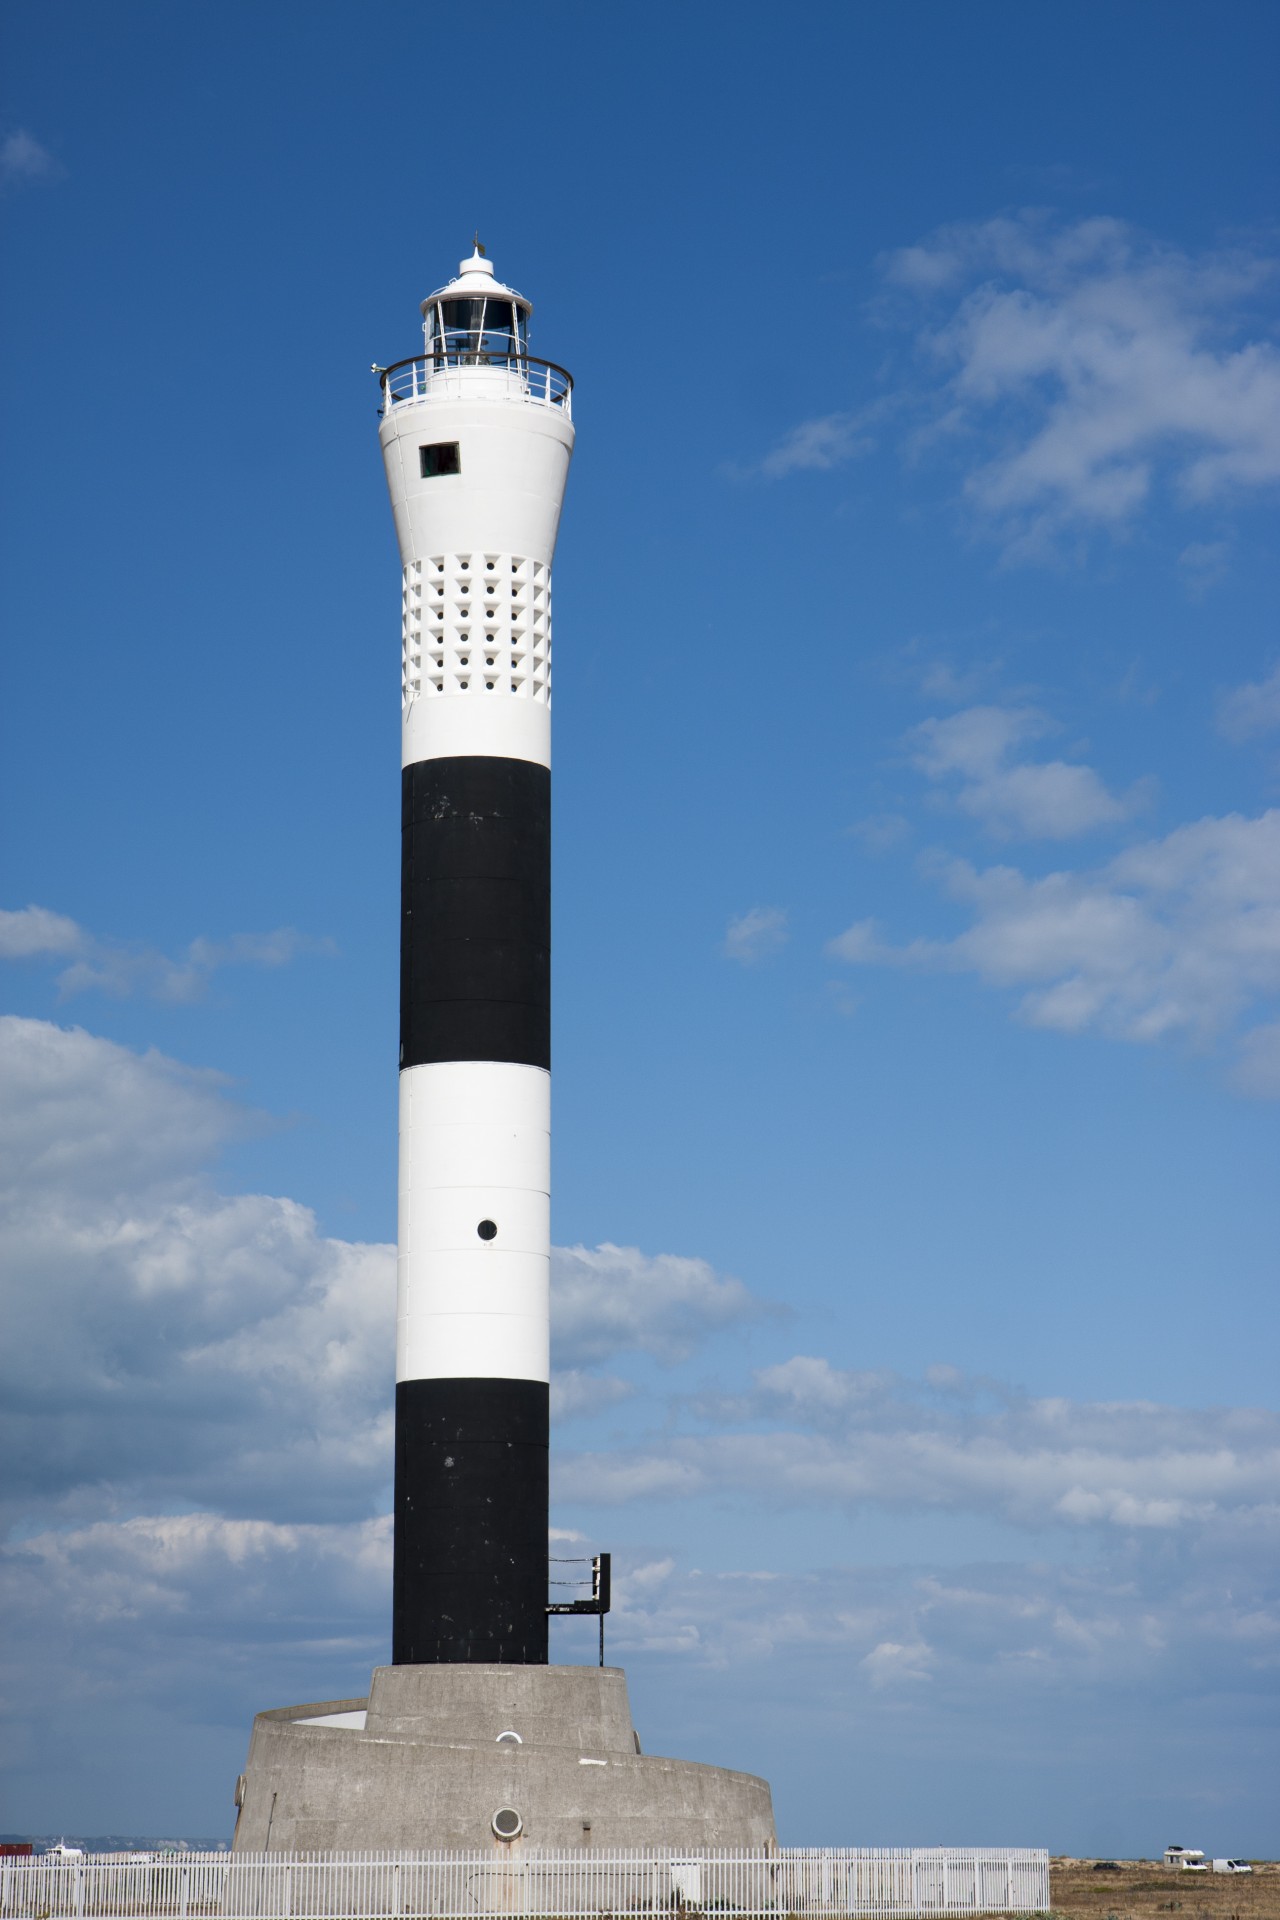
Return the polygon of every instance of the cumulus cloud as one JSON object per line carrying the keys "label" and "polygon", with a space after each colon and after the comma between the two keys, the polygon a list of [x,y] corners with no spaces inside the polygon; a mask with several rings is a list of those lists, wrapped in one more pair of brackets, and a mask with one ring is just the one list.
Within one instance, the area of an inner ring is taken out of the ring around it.
{"label": "cumulus cloud", "polygon": [[983,705],[919,723],[906,738],[915,765],[928,779],[954,783],[955,805],[997,836],[1064,839],[1123,821],[1142,804],[1145,790],[1139,786],[1123,797],[1113,794],[1089,765],[1057,759],[1034,761],[1020,756],[1028,744],[1055,730],[1052,721],[1036,708]]}
{"label": "cumulus cloud", "polygon": [[581,1368],[557,1368],[553,1372],[550,1400],[552,1421],[562,1422],[593,1415],[632,1397],[636,1390],[633,1384],[615,1376],[594,1374]]}
{"label": "cumulus cloud", "polygon": [[[103,1751],[138,1756],[213,1752],[229,1790],[254,1710],[273,1702],[360,1694],[387,1648],[393,1249],[328,1239],[307,1210],[286,1198],[218,1193],[208,1167],[246,1122],[218,1076],[40,1021],[0,1019],[0,1246],[9,1314],[0,1358],[8,1512],[18,1522],[0,1556],[0,1599],[7,1627],[0,1672],[16,1725],[8,1755],[27,1791],[65,1792],[67,1752]],[[690,1676],[752,1670],[746,1715],[758,1720],[762,1684],[820,1723],[835,1690],[860,1724],[924,1699],[960,1702],[968,1740],[974,1711],[1033,1712],[1052,1689],[1060,1713],[1082,1683],[1141,1685],[1185,1710],[1188,1672],[1216,1693],[1259,1688],[1278,1664],[1280,1624],[1266,1586],[1265,1541],[1277,1515],[1278,1420],[1269,1414],[1032,1399],[942,1365],[921,1382],[800,1352],[760,1367],[740,1389],[671,1395],[656,1372],[762,1313],[748,1289],[700,1260],[607,1245],[556,1252],[557,1412],[582,1420],[626,1400],[632,1444],[556,1453],[556,1496],[597,1512],[637,1498],[741,1506],[757,1520],[760,1557],[729,1571],[701,1568],[663,1542],[617,1553],[610,1644],[620,1657],[675,1674],[673,1724],[688,1726]],[[970,1514],[1095,1545],[1103,1559],[1044,1564],[795,1567],[790,1549],[773,1552],[773,1514],[855,1514],[873,1506],[904,1514]],[[730,1683],[709,1716],[726,1727],[744,1690]],[[566,1549],[595,1545],[577,1525],[556,1530]]]}
{"label": "cumulus cloud", "polygon": [[[221,1146],[255,1122],[230,1099],[220,1077],[48,1022],[0,1019],[0,1260],[7,1277],[7,1336],[0,1355],[7,1504],[80,1514],[100,1503],[205,1502],[232,1516],[269,1515],[284,1522],[357,1516],[375,1509],[390,1484],[396,1251],[323,1235],[311,1210],[284,1196],[219,1193],[208,1172]],[[754,1319],[763,1309],[743,1285],[702,1261],[608,1245],[553,1251],[556,1417],[585,1417],[629,1397],[634,1387],[601,1367],[624,1353],[673,1365],[714,1333]]]}
{"label": "cumulus cloud", "polygon": [[710,1333],[754,1321],[769,1309],[737,1279],[718,1274],[710,1264],[698,1258],[661,1254],[649,1257],[639,1250],[606,1243],[594,1248],[579,1246],[552,1250],[553,1352],[558,1367],[594,1366],[625,1351],[643,1353],[669,1366],[687,1358]]}
{"label": "cumulus cloud", "polygon": [[1223,694],[1219,701],[1217,718],[1220,731],[1230,740],[1241,741],[1253,738],[1280,728],[1280,661],[1270,674],[1258,682],[1246,683]]}
{"label": "cumulus cloud", "polygon": [[205,1171],[221,1146],[251,1124],[217,1079],[153,1052],[142,1055],[83,1032],[10,1017],[0,1020],[1,1251],[7,1279],[9,1336],[1,1356],[7,1500],[83,1509],[94,1498],[216,1501],[229,1513],[368,1510],[370,1489],[387,1479],[394,1251],[324,1238],[309,1210],[288,1199],[217,1193]]}
{"label": "cumulus cloud", "polygon": [[226,1097],[224,1077],[209,1070],[190,1067],[152,1050],[140,1054],[82,1030],[8,1015],[0,1017],[0,1155],[6,1219],[77,1217],[109,1202],[130,1211],[136,1199],[161,1189],[183,1192],[193,1175],[246,1126],[246,1116]]}
{"label": "cumulus cloud", "polygon": [[[873,1692],[936,1678],[949,1683],[1003,1681],[1013,1694],[1030,1679],[1033,1700],[1049,1685],[1100,1679],[1136,1681],[1182,1670],[1182,1699],[1192,1671],[1212,1691],[1231,1673],[1237,1687],[1265,1688],[1280,1670],[1280,1619],[1260,1561],[1235,1555],[1228,1591],[1208,1578],[1218,1541],[1202,1555],[1174,1547],[1181,1580],[1169,1581],[1170,1543],[1137,1537],[1087,1566],[1045,1562],[896,1567],[867,1564],[800,1569],[757,1565],[727,1572],[698,1567],[685,1555],[629,1551],[615,1558],[610,1640],[621,1655],[675,1654],[684,1666],[732,1667],[754,1660],[812,1655],[824,1664],[828,1685],[864,1687]],[[55,1623],[75,1625],[37,1685],[46,1702],[60,1692],[76,1705],[132,1689],[161,1702],[176,1683],[187,1692],[201,1683],[192,1650],[203,1644],[212,1657],[232,1639],[241,1646],[233,1674],[241,1675],[245,1650],[270,1657],[272,1693],[250,1698],[249,1710],[288,1695],[279,1667],[290,1657],[320,1654],[329,1684],[349,1665],[352,1692],[362,1691],[386,1630],[391,1542],[387,1518],[341,1524],[284,1525],[196,1513],[93,1523],[24,1538],[0,1552],[0,1591],[12,1633],[24,1641]],[[555,1546],[590,1545],[577,1530],[552,1529]],[[122,1659],[141,1632],[153,1635],[146,1656]],[[798,1712],[826,1696],[795,1700]]]}
{"label": "cumulus cloud", "polygon": [[[218,1512],[228,1524],[263,1519],[284,1527],[361,1523],[384,1505],[389,1482],[394,1249],[327,1238],[307,1209],[283,1197],[217,1193],[206,1171],[219,1146],[245,1123],[215,1076],[40,1021],[0,1020],[0,1140],[6,1177],[0,1193],[0,1248],[10,1285],[4,1353],[6,1496],[13,1507],[83,1518],[180,1502]],[[1167,1529],[1274,1501],[1277,1437],[1264,1416],[1025,1401],[947,1373],[914,1385],[877,1370],[842,1370],[821,1356],[796,1355],[760,1369],[747,1392],[685,1401],[693,1430],[606,1455],[561,1455],[560,1496],[597,1502],[742,1493],[763,1501],[851,1507],[867,1502],[992,1512],[1018,1524]],[[607,1365],[629,1355],[671,1366],[715,1334],[752,1323],[765,1309],[743,1285],[701,1260],[608,1245],[555,1250],[556,1410],[565,1417],[588,1416],[639,1392]]]}
{"label": "cumulus cloud", "polygon": [[195,1586],[212,1578],[237,1585],[241,1604],[259,1602],[262,1583],[258,1573],[290,1561],[313,1578],[319,1562],[331,1561],[330,1575],[338,1566],[380,1587],[390,1571],[390,1524],[385,1517],[349,1525],[286,1525],[258,1519],[232,1519],[207,1512],[134,1517],[35,1535],[21,1542],[9,1561],[18,1593],[30,1582],[32,1601],[62,1591],[87,1623],[134,1618],[142,1611],[186,1612]]}
{"label": "cumulus cloud", "polygon": [[274,968],[286,965],[305,953],[334,953],[334,942],[285,927],[262,933],[237,933],[222,942],[198,935],[176,959],[144,945],[119,943],[96,938],[68,917],[35,905],[17,911],[0,911],[0,958],[13,960],[52,956],[71,959],[58,976],[59,996],[64,999],[92,989],[121,999],[139,993],[167,1003],[188,1003],[202,999],[215,972],[226,967],[248,965]]}
{"label": "cumulus cloud", "polygon": [[[886,1759],[897,1766],[886,1799],[900,1800],[903,1763],[915,1784],[972,1756],[975,1725],[983,1729],[982,1791],[1023,1837],[1014,1777],[1034,1754],[1041,1794],[1046,1761],[1064,1755],[1053,1789],[1068,1838],[1082,1751],[1089,1752],[1089,1790],[1132,1791],[1133,1746],[1098,1739],[1119,1693],[1126,1725],[1141,1725],[1141,1820],[1155,1795],[1164,1806],[1226,1794],[1237,1835],[1247,1807],[1261,1836],[1271,1813],[1265,1780],[1258,1787],[1257,1726],[1272,1711],[1280,1662],[1280,1619],[1263,1565],[1214,1545],[1202,1559],[1164,1538],[1127,1541],[1084,1565],[1039,1559],[953,1565],[769,1564],[765,1528],[759,1556],[729,1572],[661,1548],[615,1550],[609,1652],[628,1668],[645,1750],[763,1767],[773,1777],[787,1841],[845,1840],[852,1791],[876,1838],[895,1816],[872,1795]],[[11,1803],[64,1804],[83,1756],[102,1750],[127,1781],[121,1809],[147,1804],[164,1824],[178,1775],[230,1830],[232,1781],[243,1762],[252,1713],[274,1703],[364,1695],[372,1666],[387,1658],[391,1538],[385,1521],[280,1526],[198,1513],[43,1531],[0,1551],[0,1600],[7,1626],[0,1664],[7,1698]],[[835,1777],[829,1810],[815,1814],[805,1755]],[[903,1711],[917,1715],[915,1737],[904,1742]]]}
{"label": "cumulus cloud", "polygon": [[73,920],[43,907],[32,905],[20,910],[0,910],[0,959],[19,960],[48,954],[64,955],[76,952],[86,943],[82,931]]}
{"label": "cumulus cloud", "polygon": [[145,947],[131,947],[99,941],[91,942],[85,957],[74,962],[59,976],[58,987],[63,999],[94,989],[118,998],[140,993],[164,1002],[183,1004],[203,999],[215,971],[231,966],[248,965],[272,968],[284,966],[303,954],[335,952],[332,940],[310,936],[287,927],[259,934],[241,933],[220,942],[199,936],[176,958]]}
{"label": "cumulus cloud", "polygon": [[916,940],[894,947],[871,920],[858,921],[829,944],[829,952],[848,963],[936,967],[972,972],[992,987],[1022,989],[1016,1010],[1030,1024],[1072,1033],[1091,1029],[1128,1041],[1147,1042],[1181,1036],[1202,1044],[1238,1038],[1238,1029],[1264,1021],[1280,990],[1280,811],[1257,816],[1211,816],[1134,846],[1093,872],[1055,872],[1035,878],[1007,865],[979,871],[966,862],[951,862],[941,870],[946,892],[973,914],[971,926],[951,940]]}
{"label": "cumulus cloud", "polygon": [[[996,535],[1010,558],[1035,559],[1055,554],[1066,539],[1100,529],[1121,535],[1158,494],[1168,493],[1183,506],[1222,502],[1280,479],[1280,353],[1255,320],[1256,295],[1274,278],[1276,260],[1242,248],[1193,255],[1163,244],[1117,218],[1098,217],[1063,223],[1043,213],[948,225],[883,258],[878,320],[913,343],[913,370],[870,406],[834,411],[794,427],[752,470],[772,479],[833,467],[870,449],[869,424],[889,415],[916,419],[912,454],[950,454],[964,463],[963,496],[979,523]],[[1201,541],[1184,548],[1183,569],[1193,590],[1203,590],[1223,568],[1225,543]]]}
{"label": "cumulus cloud", "polygon": [[208,1790],[204,1800],[214,1832],[221,1825],[254,1711],[285,1701],[363,1695],[373,1665],[387,1659],[392,1531],[387,1517],[341,1523],[284,1524],[201,1511],[94,1521],[30,1534],[0,1548],[0,1601],[9,1627],[0,1660],[13,1740],[7,1762],[22,1777],[8,1780],[11,1802],[32,1785],[49,1806],[75,1787],[81,1746],[108,1755],[113,1769],[128,1755],[128,1798],[120,1813],[149,1809],[154,1819],[168,1797],[164,1779],[150,1780],[148,1760],[157,1727],[165,1729],[156,1756],[162,1771],[186,1763]]}
{"label": "cumulus cloud", "polygon": [[918,1640],[909,1644],[892,1641],[881,1641],[863,1658],[861,1664],[868,1676],[870,1685],[877,1690],[905,1683],[927,1682],[933,1678],[930,1668],[934,1650],[926,1643]]}
{"label": "cumulus cloud", "polygon": [[16,129],[0,140],[0,190],[7,190],[33,181],[55,177],[60,170],[50,153],[31,135],[23,129]]}
{"label": "cumulus cloud", "polygon": [[1275,260],[1241,251],[1194,256],[1160,244],[1119,220],[1098,217],[1064,225],[1031,214],[943,228],[885,261],[886,282],[924,307],[923,351],[944,379],[935,396],[937,419],[951,444],[996,446],[978,454],[964,486],[969,503],[998,529],[1013,553],[1043,553],[1067,528],[1125,528],[1164,480],[1186,505],[1218,499],[1280,479],[1280,357],[1270,339],[1250,336],[1247,315],[1252,296],[1275,274]]}
{"label": "cumulus cloud", "polygon": [[1280,1622],[1263,1560],[1233,1556],[1229,1591],[1207,1578],[1209,1557],[1173,1549],[1180,1578],[1170,1580],[1170,1542],[1135,1537],[1084,1566],[1032,1560],[954,1567],[857,1565],[714,1572],[673,1556],[615,1567],[612,1639],[623,1655],[674,1655],[682,1670],[774,1666],[785,1675],[788,1713],[823,1713],[834,1690],[848,1706],[935,1684],[983,1705],[984,1722],[998,1696],[1006,1710],[1036,1716],[1047,1694],[1062,1689],[1059,1712],[1068,1713],[1069,1689],[1101,1683],[1142,1690],[1145,1712],[1152,1712],[1163,1682],[1218,1696],[1233,1689],[1243,1703],[1273,1691],[1280,1668]]}
{"label": "cumulus cloud", "polygon": [[827,470],[873,451],[875,441],[867,431],[874,409],[838,411],[808,419],[787,432],[778,444],[747,472],[769,479],[780,479],[797,472]]}
{"label": "cumulus cloud", "polygon": [[1015,1526],[1171,1531],[1221,1523],[1271,1525],[1280,1509],[1280,1417],[1262,1411],[1190,1411],[1145,1403],[1095,1404],[1028,1398],[1005,1391],[994,1407],[989,1382],[961,1396],[953,1379],[939,1388],[887,1374],[840,1370],[821,1357],[799,1356],[758,1373],[750,1393],[697,1402],[702,1429],[664,1437],[660,1443],[610,1454],[571,1457],[560,1465],[562,1496],[608,1504],[642,1498],[704,1498],[743,1493],[779,1507],[941,1509],[988,1514]]}
{"label": "cumulus cloud", "polygon": [[776,954],[788,940],[788,914],[786,908],[755,906],[730,921],[726,931],[723,947],[725,956],[745,965],[755,964]]}

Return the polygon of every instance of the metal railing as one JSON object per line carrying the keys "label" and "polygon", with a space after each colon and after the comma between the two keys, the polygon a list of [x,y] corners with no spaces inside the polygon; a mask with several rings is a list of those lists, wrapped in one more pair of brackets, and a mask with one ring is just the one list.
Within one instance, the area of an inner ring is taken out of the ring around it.
{"label": "metal railing", "polygon": [[1049,1905],[1048,1855],[1040,1850],[902,1849],[784,1850],[550,1850],[496,1843],[491,1851],[345,1854],[194,1854],[143,1860],[95,1856],[79,1861],[9,1860],[0,1865],[0,1914],[7,1920],[178,1920],[395,1920],[401,1916],[445,1916],[449,1920],[510,1920],[510,1916],[593,1916],[709,1914],[764,1920],[795,1916],[842,1920],[847,1916],[907,1917],[1047,1912]]}
{"label": "metal railing", "polygon": [[573,380],[568,371],[554,363],[521,353],[493,353],[451,349],[434,355],[422,355],[396,363],[378,372],[384,409],[430,400],[463,398],[517,400],[558,409],[571,418]]}

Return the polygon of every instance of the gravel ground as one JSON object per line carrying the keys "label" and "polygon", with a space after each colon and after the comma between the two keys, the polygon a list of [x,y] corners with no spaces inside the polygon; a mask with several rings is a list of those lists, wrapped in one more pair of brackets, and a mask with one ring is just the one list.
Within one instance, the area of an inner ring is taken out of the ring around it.
{"label": "gravel ground", "polygon": [[1146,1861],[1118,1862],[1113,1870],[1099,1871],[1094,1862],[1055,1857],[1051,1860],[1050,1895],[1053,1912],[1073,1920],[1163,1920],[1171,1914],[1183,1920],[1280,1920],[1280,1864],[1255,1862],[1252,1875],[1195,1873]]}

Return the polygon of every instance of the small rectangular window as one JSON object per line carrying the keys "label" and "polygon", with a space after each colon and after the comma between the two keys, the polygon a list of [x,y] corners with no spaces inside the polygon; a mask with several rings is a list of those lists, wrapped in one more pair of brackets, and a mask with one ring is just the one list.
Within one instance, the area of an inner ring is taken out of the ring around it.
{"label": "small rectangular window", "polygon": [[427,444],[420,447],[420,465],[421,477],[426,478],[459,474],[461,470],[460,461],[460,446],[458,442]]}

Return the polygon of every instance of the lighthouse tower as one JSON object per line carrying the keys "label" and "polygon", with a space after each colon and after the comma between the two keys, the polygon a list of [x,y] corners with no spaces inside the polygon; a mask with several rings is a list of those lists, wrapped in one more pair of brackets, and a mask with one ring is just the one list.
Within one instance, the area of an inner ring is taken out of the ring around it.
{"label": "lighthouse tower", "polygon": [[424,301],[424,355],[385,370],[380,434],[402,565],[402,833],[399,1196],[393,1663],[546,1663],[549,1311],[551,567],[574,436],[569,375],[528,353],[529,301],[498,280],[479,247],[454,280]]}
{"label": "lighthouse tower", "polygon": [[424,351],[379,372],[383,401],[379,429],[402,563],[402,861],[399,1212],[392,1665],[374,1670],[368,1694],[259,1712],[236,1791],[236,1852],[472,1849],[481,1868],[523,1847],[770,1847],[776,1838],[768,1783],[747,1773],[642,1754],[621,1668],[548,1665],[547,1613],[604,1607],[548,1605],[550,688],[551,568],[573,440],[570,375],[528,353],[529,301],[499,281],[478,247],[454,280],[423,301]]}

